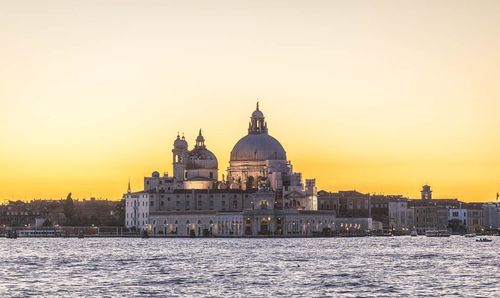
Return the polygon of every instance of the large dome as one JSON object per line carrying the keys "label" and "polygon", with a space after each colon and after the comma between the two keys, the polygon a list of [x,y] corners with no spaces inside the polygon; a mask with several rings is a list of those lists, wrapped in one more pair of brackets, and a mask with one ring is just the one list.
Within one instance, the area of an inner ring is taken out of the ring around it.
{"label": "large dome", "polygon": [[276,139],[269,135],[264,133],[259,134],[249,134],[238,141],[233,148],[231,152],[230,159],[232,161],[242,161],[265,160],[286,160],[286,153],[282,145]]}

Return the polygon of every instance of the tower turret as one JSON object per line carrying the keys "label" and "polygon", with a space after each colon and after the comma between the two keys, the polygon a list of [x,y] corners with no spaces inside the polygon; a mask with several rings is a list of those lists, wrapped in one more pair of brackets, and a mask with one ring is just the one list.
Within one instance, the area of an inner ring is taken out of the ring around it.
{"label": "tower turret", "polygon": [[422,187],[421,194],[421,199],[424,200],[431,200],[432,198],[432,191],[430,186],[429,185],[425,185]]}

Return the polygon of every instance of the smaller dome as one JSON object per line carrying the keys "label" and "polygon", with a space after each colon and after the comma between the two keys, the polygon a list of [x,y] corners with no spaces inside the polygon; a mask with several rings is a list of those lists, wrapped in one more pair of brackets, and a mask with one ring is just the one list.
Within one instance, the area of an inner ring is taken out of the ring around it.
{"label": "smaller dome", "polygon": [[187,157],[186,170],[216,169],[218,169],[218,164],[216,156],[211,151],[207,149],[204,142],[205,140],[200,129],[196,140],[196,144],[193,150],[189,151]]}
{"label": "smaller dome", "polygon": [[152,177],[155,178],[159,178],[160,177],[160,173],[158,171],[154,171],[152,174]]}
{"label": "smaller dome", "polygon": [[198,147],[189,152],[187,157],[186,170],[209,169],[218,169],[218,162],[216,156],[209,149],[203,148]]}
{"label": "smaller dome", "polygon": [[259,110],[257,110],[252,113],[252,118],[264,118],[264,117],[263,113]]}

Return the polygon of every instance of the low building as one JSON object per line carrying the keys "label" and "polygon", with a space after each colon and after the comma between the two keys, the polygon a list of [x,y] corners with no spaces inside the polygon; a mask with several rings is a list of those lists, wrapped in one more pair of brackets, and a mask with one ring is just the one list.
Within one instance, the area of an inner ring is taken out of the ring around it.
{"label": "low building", "polygon": [[496,203],[485,203],[482,205],[483,213],[483,224],[485,229],[491,231],[496,231],[496,232],[500,231],[500,204]]}
{"label": "low building", "polygon": [[370,217],[370,202],[371,198],[369,194],[364,194],[354,190],[348,191],[331,192],[323,191],[318,191],[318,210],[335,210],[337,217],[348,218],[366,218]]}
{"label": "low building", "polygon": [[484,232],[484,228],[485,228],[483,221],[484,217],[483,211],[482,204],[474,203],[468,203],[470,204],[466,204],[467,208],[467,232],[470,233],[480,233]]}
{"label": "low building", "polygon": [[118,226],[123,225],[124,219],[124,202],[104,199],[92,199],[74,200],[69,201],[62,199],[35,199],[27,202],[17,201],[11,201],[6,204],[0,206],[0,224],[14,227],[33,226],[37,219],[44,218],[44,225],[77,226],[87,226],[96,225]]}
{"label": "low building", "polygon": [[408,206],[408,199],[403,197],[400,195],[371,195],[371,215],[373,219],[381,223],[384,231],[399,234],[406,234],[410,232],[414,225],[414,209]]}
{"label": "low building", "polygon": [[467,217],[467,213],[468,213],[466,208],[449,208],[448,211],[448,226],[451,230],[454,233],[459,234],[463,234],[467,233],[467,226],[468,222]]}
{"label": "low building", "polygon": [[410,205],[413,205],[414,213],[414,220],[415,230],[420,234],[425,234],[429,230],[443,230],[448,228],[448,208],[445,207],[432,202],[432,201],[417,201],[412,200]]}

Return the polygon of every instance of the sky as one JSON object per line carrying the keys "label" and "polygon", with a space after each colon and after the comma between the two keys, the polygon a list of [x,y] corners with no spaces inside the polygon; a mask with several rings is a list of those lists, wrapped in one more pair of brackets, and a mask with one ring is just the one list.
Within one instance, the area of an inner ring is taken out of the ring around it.
{"label": "sky", "polygon": [[203,129],[207,147],[218,156],[220,176],[225,172],[232,147],[245,133],[257,99],[267,119],[270,134],[281,142],[294,166],[306,178],[316,178],[318,188],[333,191],[355,189],[364,193],[400,194],[417,199],[422,185],[431,184],[435,197],[460,199],[466,201],[492,201],[500,190],[500,1],[125,1],[26,1],[0,1],[0,202],[13,199],[63,198],[71,191],[74,198],[99,197],[120,200],[130,178],[132,190],[140,191],[145,176],[154,171],[172,172],[172,145],[178,131],[184,132],[191,148],[199,128]]}

